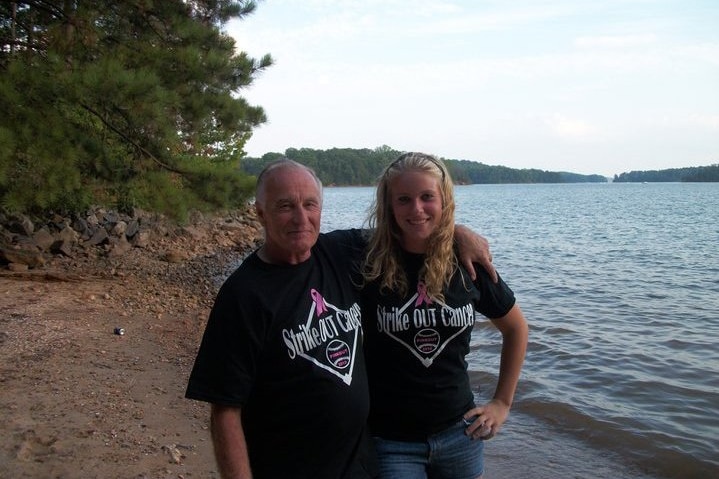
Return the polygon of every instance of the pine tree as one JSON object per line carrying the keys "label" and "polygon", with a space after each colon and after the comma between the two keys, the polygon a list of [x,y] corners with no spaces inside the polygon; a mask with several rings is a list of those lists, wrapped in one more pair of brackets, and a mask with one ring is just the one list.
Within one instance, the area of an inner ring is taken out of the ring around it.
{"label": "pine tree", "polygon": [[125,210],[136,206],[181,216],[190,208],[209,209],[238,206],[250,195],[252,180],[237,170],[253,128],[267,120],[261,107],[250,105],[237,94],[251,83],[258,73],[273,63],[269,54],[258,60],[235,50],[235,41],[221,30],[232,18],[244,18],[255,10],[256,2],[220,0],[41,0],[0,3],[0,203],[8,209],[24,211],[64,210],[77,211],[93,203],[113,204]]}

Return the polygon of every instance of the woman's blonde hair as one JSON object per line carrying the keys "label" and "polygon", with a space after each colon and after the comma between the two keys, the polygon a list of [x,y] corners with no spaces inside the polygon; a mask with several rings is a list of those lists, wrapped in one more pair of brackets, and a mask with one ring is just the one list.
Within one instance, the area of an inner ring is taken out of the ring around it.
{"label": "woman's blonde hair", "polygon": [[369,212],[367,222],[373,233],[370,239],[363,269],[363,275],[365,283],[381,278],[380,291],[390,290],[399,292],[403,296],[410,292],[407,277],[399,262],[401,231],[392,212],[390,189],[391,180],[406,171],[419,171],[429,174],[438,180],[442,204],[442,214],[438,225],[429,238],[423,267],[420,271],[420,277],[425,283],[428,295],[439,300],[444,300],[443,291],[448,284],[458,264],[453,250],[454,238],[454,218],[455,206],[452,181],[446,166],[436,157],[423,153],[411,152],[400,156],[389,165],[380,176],[376,191],[376,197]]}

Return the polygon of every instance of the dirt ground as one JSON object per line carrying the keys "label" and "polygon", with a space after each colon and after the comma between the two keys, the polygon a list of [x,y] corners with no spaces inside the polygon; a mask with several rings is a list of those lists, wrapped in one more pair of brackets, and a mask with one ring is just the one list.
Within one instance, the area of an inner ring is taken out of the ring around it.
{"label": "dirt ground", "polygon": [[[120,259],[97,262],[50,262],[43,270],[14,273],[0,268],[0,479],[48,478],[217,478],[208,426],[209,408],[205,404],[184,399],[184,391],[209,310],[221,277],[244,253],[236,250],[219,254],[206,246],[202,254],[172,263],[162,260],[158,253],[134,251]],[[116,334],[115,328],[122,328],[125,334]]]}

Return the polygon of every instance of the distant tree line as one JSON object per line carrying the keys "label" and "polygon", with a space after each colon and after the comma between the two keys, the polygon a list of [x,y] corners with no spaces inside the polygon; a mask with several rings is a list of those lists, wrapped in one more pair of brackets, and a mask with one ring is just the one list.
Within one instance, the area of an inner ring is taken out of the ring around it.
{"label": "distant tree line", "polygon": [[289,148],[283,153],[267,153],[260,158],[252,158],[248,157],[241,160],[240,167],[243,172],[256,176],[268,163],[284,156],[314,169],[324,184],[341,186],[354,185],[369,185],[374,184],[377,178],[387,164],[397,157],[400,153],[386,146],[373,149],[361,149],[335,148],[327,150],[320,150],[305,148]]}
{"label": "distant tree line", "polygon": [[[374,149],[363,149],[335,148],[327,150],[304,148],[299,149],[291,148],[282,153],[268,153],[259,158],[245,158],[241,160],[240,167],[243,172],[256,176],[266,164],[281,157],[286,157],[313,168],[325,185],[347,186],[352,185],[374,185],[384,168],[402,153],[385,145]],[[491,166],[476,161],[448,159],[443,158],[455,183],[462,184],[550,183],[606,182],[607,178],[600,175],[585,175],[563,172],[553,172],[534,169],[515,169],[502,166]]]}
{"label": "distant tree line", "polygon": [[445,160],[455,183],[463,184],[505,184],[512,183],[516,184],[527,183],[589,183],[607,182],[607,178],[600,175],[587,175],[565,172],[555,172],[536,169],[515,169],[503,166],[495,166],[467,160]]}
{"label": "distant tree line", "polygon": [[715,164],[710,166],[696,167],[678,168],[662,170],[636,171],[615,175],[613,182],[719,182],[719,164]]}

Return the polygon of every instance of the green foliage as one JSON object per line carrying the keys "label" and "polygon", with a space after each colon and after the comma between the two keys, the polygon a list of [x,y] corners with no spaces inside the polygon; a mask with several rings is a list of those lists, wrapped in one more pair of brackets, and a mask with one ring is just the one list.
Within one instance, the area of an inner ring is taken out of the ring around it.
{"label": "green foliage", "polygon": [[719,164],[716,164],[708,166],[695,168],[694,171],[687,172],[682,178],[682,181],[687,182],[719,182]]}
{"label": "green foliage", "polygon": [[615,175],[614,182],[719,182],[719,164],[714,164],[709,166],[699,167],[678,168],[661,170],[635,171]]}
{"label": "green foliage", "polygon": [[[249,174],[257,176],[265,165],[276,159],[284,156],[313,168],[325,185],[374,185],[385,167],[402,153],[384,145],[373,150],[367,149],[342,149],[318,150],[306,148],[299,149],[291,148],[286,150],[284,154],[278,153],[267,153],[261,158],[244,158],[241,163],[241,169]],[[446,164],[455,183],[460,184],[499,183],[559,183],[582,182],[607,182],[606,178],[599,175],[583,175],[561,172],[551,172],[533,169],[514,169],[501,166],[492,166],[473,161],[463,160],[444,159]]]}
{"label": "green foliage", "polygon": [[24,211],[83,208],[94,202],[108,202],[124,210],[137,206],[182,217],[188,208],[223,208],[246,200],[248,179],[237,168],[253,128],[266,120],[262,108],[250,105],[236,93],[251,84],[256,74],[273,63],[269,54],[258,61],[235,51],[235,42],[220,29],[230,19],[246,16],[254,10],[255,2],[226,0],[96,1],[35,0],[0,4],[0,127],[0,203],[10,209]]}

